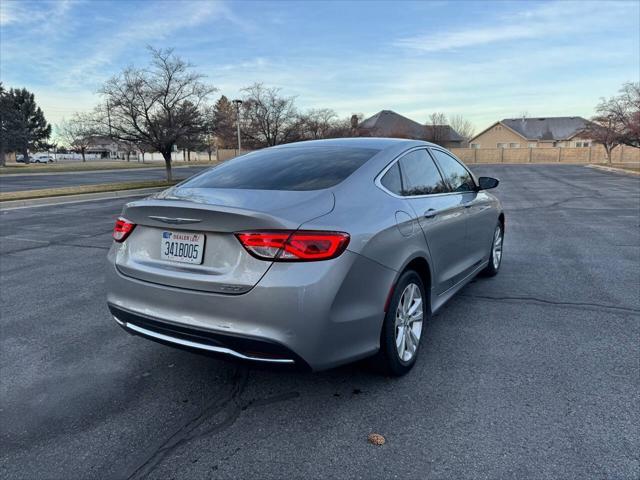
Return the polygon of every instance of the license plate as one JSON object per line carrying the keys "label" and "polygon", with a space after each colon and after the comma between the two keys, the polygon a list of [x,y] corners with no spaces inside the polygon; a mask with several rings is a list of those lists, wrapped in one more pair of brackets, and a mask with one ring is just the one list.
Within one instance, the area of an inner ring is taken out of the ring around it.
{"label": "license plate", "polygon": [[204,247],[205,243],[205,234],[200,233],[163,231],[161,241],[161,259],[176,262],[194,264],[201,264],[203,260]]}

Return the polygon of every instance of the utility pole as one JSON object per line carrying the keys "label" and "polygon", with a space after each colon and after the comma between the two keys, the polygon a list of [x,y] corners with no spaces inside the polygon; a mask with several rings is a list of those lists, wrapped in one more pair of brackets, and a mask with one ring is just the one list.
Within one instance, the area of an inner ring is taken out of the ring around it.
{"label": "utility pole", "polygon": [[242,100],[236,99],[231,102],[236,105],[236,119],[237,131],[238,151],[238,155],[240,155],[241,151],[241,143],[240,122],[240,105],[242,104]]}
{"label": "utility pole", "polygon": [[107,100],[107,105],[106,103],[107,110],[108,120],[109,136],[111,137],[112,135],[111,124],[110,107],[109,100]]}

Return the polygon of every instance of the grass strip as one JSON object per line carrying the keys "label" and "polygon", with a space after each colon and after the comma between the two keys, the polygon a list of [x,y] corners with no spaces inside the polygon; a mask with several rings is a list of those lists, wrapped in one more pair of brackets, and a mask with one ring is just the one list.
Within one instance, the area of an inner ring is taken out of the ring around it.
{"label": "grass strip", "polygon": [[633,172],[640,173],[640,166],[630,166],[618,164],[615,164],[611,166],[616,169],[619,169]]}
{"label": "grass strip", "polygon": [[101,184],[54,188],[31,190],[27,190],[12,192],[0,192],[0,202],[15,200],[22,200],[49,197],[54,197],[90,193],[96,193],[136,189],[159,187],[168,187],[176,184],[179,180],[168,182],[165,180],[148,180],[146,181]]}
{"label": "grass strip", "polygon": [[[164,163],[160,162],[149,163],[127,162],[87,162],[85,163],[36,164],[10,164],[4,167],[0,167],[0,176],[4,175],[38,173],[75,172],[102,170],[119,170],[153,168],[164,168]],[[186,166],[203,166],[216,164],[218,162],[198,161],[192,161],[190,162],[176,162],[172,164],[173,167]]]}

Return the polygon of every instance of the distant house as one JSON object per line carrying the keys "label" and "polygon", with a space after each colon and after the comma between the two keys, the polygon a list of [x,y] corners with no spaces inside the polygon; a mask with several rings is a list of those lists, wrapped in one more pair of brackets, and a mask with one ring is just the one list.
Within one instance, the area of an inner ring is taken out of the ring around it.
{"label": "distant house", "polygon": [[85,152],[88,154],[92,154],[100,158],[111,159],[125,159],[128,151],[130,154],[132,150],[126,146],[126,145],[111,138],[102,136],[95,136],[91,138],[90,145]]}
{"label": "distant house", "polygon": [[592,141],[583,135],[589,122],[581,117],[558,117],[526,118],[504,119],[495,123],[471,139],[469,143],[471,148],[527,148],[562,147],[587,147],[591,146]]}
{"label": "distant house", "polygon": [[401,138],[425,140],[437,143],[447,148],[450,148],[463,146],[464,140],[457,132],[448,125],[423,125],[399,114],[390,110],[383,110],[357,124],[356,131],[356,135],[366,137],[384,137]]}

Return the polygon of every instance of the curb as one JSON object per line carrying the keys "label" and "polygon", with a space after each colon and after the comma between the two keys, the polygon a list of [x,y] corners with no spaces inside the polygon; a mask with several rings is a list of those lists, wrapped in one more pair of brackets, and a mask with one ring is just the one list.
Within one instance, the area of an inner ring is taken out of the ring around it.
{"label": "curb", "polygon": [[612,167],[605,166],[601,165],[587,165],[588,168],[596,169],[597,170],[609,172],[629,175],[636,176],[640,176],[640,172],[639,172]]}
{"label": "curb", "polygon": [[0,202],[0,211],[5,210],[38,206],[45,206],[72,203],[76,203],[96,200],[131,197],[134,196],[142,196],[158,192],[164,190],[169,187],[153,187],[149,188],[145,188],[92,193],[78,194],[59,196],[37,198],[33,199],[13,200]]}

